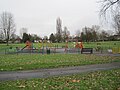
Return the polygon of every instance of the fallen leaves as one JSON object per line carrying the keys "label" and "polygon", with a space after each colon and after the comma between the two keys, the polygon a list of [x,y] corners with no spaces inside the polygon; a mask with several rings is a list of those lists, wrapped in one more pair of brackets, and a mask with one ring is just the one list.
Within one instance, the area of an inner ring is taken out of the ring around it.
{"label": "fallen leaves", "polygon": [[81,81],[79,80],[74,80],[76,79],[72,80],[73,83],[77,82],[78,83]]}
{"label": "fallen leaves", "polygon": [[27,86],[23,85],[19,85],[21,86],[16,86],[20,88],[25,88]]}

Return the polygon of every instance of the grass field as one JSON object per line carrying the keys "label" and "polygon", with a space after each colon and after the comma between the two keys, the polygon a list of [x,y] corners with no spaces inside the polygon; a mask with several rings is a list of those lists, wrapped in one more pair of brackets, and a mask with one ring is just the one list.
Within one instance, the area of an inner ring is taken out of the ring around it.
{"label": "grass field", "polygon": [[60,76],[47,78],[39,79],[23,80],[12,81],[0,82],[0,90],[120,90],[120,69],[114,69],[112,70],[103,71],[99,71],[88,73],[79,74],[64,76]]}
{"label": "grass field", "polygon": [[44,54],[46,55],[38,54],[21,54],[15,55],[17,54],[10,55],[10,54],[8,55],[0,55],[0,71],[22,70],[34,69],[43,68],[55,68],[59,67],[74,66],[84,65],[93,64],[97,64],[113,62],[120,62],[120,58],[118,55],[117,57],[111,56],[98,56],[91,54],[92,55],[88,54],[89,55],[81,54],[52,54],[48,55]]}

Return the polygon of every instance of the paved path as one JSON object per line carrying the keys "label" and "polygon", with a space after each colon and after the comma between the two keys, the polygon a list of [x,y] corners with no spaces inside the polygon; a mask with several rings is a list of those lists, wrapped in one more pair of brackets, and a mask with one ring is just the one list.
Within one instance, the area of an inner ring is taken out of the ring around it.
{"label": "paved path", "polygon": [[16,71],[4,72],[0,72],[0,81],[13,80],[25,79],[36,78],[42,78],[54,76],[65,75],[76,74],[78,73],[89,72],[101,70],[107,70],[116,68],[120,68],[120,62],[115,62],[113,63],[102,64],[88,65],[82,66],[68,67],[62,68],[46,69],[33,70],[21,71]]}

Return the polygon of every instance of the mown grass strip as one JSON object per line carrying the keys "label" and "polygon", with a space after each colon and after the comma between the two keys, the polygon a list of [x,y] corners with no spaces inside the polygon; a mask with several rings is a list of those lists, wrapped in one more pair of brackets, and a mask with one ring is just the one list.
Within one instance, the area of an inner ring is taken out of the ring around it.
{"label": "mown grass strip", "polygon": [[13,54],[15,55],[0,55],[0,71],[6,71],[23,70],[33,69],[44,68],[55,68],[59,67],[74,66],[86,65],[93,64],[100,64],[105,63],[118,62],[120,61],[120,57],[118,56],[119,57],[109,56],[97,56],[93,54],[89,55],[91,54],[86,55],[84,54],[52,54],[48,55],[34,54],[21,54],[17,55]]}

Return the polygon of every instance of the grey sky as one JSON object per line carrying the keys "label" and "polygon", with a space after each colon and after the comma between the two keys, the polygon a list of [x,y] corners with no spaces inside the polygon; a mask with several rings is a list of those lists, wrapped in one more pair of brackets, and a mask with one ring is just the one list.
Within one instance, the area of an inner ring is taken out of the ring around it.
{"label": "grey sky", "polygon": [[80,29],[81,30],[84,26],[88,26],[91,27],[91,25],[99,25],[99,19],[98,12],[99,8],[98,7],[97,0],[0,0],[0,13],[2,13],[4,11],[10,12],[14,15],[15,21],[17,28],[17,32],[15,33],[19,34],[20,28],[24,27],[28,28],[28,33],[30,33],[37,34],[41,36],[48,35],[48,37],[51,33],[55,33],[56,31],[56,20],[59,16],[61,18],[62,22],[62,27],[67,26],[68,28],[68,29],[72,35],[75,34],[76,30]]}

